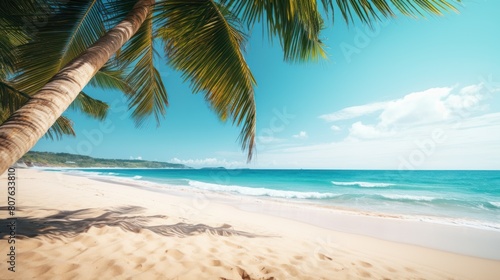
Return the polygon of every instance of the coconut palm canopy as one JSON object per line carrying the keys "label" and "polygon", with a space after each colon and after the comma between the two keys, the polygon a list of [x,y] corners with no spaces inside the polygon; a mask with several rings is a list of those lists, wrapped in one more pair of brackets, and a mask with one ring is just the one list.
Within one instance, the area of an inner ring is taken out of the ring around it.
{"label": "coconut palm canopy", "polygon": [[[324,0],[318,1],[304,0],[260,1],[240,0],[195,0],[191,1],[153,0],[77,0],[67,1],[45,0],[20,0],[3,2],[0,9],[0,63],[0,121],[8,123],[8,117],[29,101],[37,98],[37,93],[55,76],[69,63],[75,61],[104,35],[128,16],[132,18],[138,4],[147,5],[147,16],[139,22],[138,30],[93,76],[89,83],[94,87],[118,89],[128,97],[129,107],[138,126],[152,116],[158,124],[165,114],[168,103],[167,89],[153,62],[161,58],[159,53],[164,53],[166,63],[172,68],[181,72],[185,81],[191,84],[193,93],[203,92],[206,100],[222,120],[230,119],[235,125],[241,126],[240,140],[250,159],[254,148],[256,120],[254,89],[257,82],[244,58],[244,47],[248,32],[257,24],[263,24],[270,41],[277,41],[282,48],[284,61],[293,62],[313,61],[326,57],[325,47],[321,40],[321,33],[326,21],[335,21],[339,16],[349,24],[356,19],[369,25],[382,19],[393,17],[398,13],[408,16],[442,15],[446,11],[456,11],[459,1],[445,0],[376,0],[370,1]],[[108,105],[79,90],[74,100],[70,100],[71,108],[101,120],[106,116]],[[47,126],[49,137],[74,134],[71,121],[63,116],[57,116],[57,120]],[[21,157],[19,149],[15,157]]]}

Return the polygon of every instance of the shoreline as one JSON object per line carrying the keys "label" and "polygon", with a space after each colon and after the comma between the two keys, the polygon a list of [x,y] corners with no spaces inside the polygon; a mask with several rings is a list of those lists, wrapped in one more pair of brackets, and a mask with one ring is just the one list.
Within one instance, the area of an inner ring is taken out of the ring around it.
{"label": "shoreline", "polygon": [[[28,227],[41,221],[54,225],[55,229],[40,227],[25,232],[36,232],[35,236],[19,240],[19,258],[22,262],[19,267],[26,279],[34,275],[48,280],[55,275],[76,276],[85,270],[110,277],[150,276],[155,279],[164,274],[168,278],[192,279],[224,277],[230,279],[240,279],[249,275],[250,279],[331,279],[331,275],[336,275],[335,279],[379,278],[472,279],[495,279],[500,273],[500,261],[473,257],[436,250],[425,247],[381,240],[374,234],[379,228],[386,234],[392,232],[400,236],[416,230],[421,238],[427,238],[439,243],[455,238],[463,229],[451,226],[442,227],[431,223],[403,222],[377,217],[357,217],[338,212],[334,216],[331,209],[308,209],[302,206],[290,205],[281,208],[278,203],[256,198],[233,197],[232,204],[222,200],[230,197],[207,195],[202,191],[183,192],[179,190],[150,192],[142,186],[105,182],[82,176],[74,176],[60,172],[19,169],[19,221]],[[493,249],[497,243],[490,244],[482,231],[468,231],[464,238],[481,241]],[[127,219],[121,217],[136,208],[141,210]],[[450,245],[464,244],[464,240],[454,240]],[[357,227],[363,234],[349,232]],[[83,226],[82,230],[73,228],[75,223]],[[60,234],[56,238],[50,234],[54,230]],[[96,258],[106,265],[96,264]],[[331,222],[326,228],[325,219]],[[379,227],[385,219],[385,227]],[[161,268],[173,268],[167,272]],[[137,219],[137,223],[126,224]],[[63,270],[57,262],[63,263]],[[329,214],[322,217],[321,212]],[[61,231],[66,228],[71,232]]]}
{"label": "shoreline", "polygon": [[[196,189],[180,188],[172,185],[112,176],[89,174],[78,174],[64,173],[70,176],[82,177],[97,181],[129,186],[144,190],[173,195],[188,197],[194,194],[199,199],[208,199],[237,208],[241,211],[270,215],[320,227],[324,229],[371,237],[387,241],[401,243],[470,256],[500,261],[500,229],[483,227],[469,224],[456,224],[452,222],[445,223],[443,217],[439,217],[434,220],[425,216],[414,216],[402,214],[392,214],[373,212],[351,208],[342,208],[302,201],[294,201],[283,198],[272,198],[219,192]],[[428,239],[429,235],[435,230],[446,232],[454,235],[454,239],[443,238],[437,239]],[[499,244],[492,247],[491,244]]]}

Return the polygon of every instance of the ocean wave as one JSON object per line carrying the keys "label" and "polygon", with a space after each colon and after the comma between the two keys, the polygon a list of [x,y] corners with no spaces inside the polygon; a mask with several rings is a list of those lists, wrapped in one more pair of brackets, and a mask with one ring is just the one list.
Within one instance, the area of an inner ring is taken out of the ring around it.
{"label": "ocean wave", "polygon": [[103,174],[100,172],[90,171],[72,170],[66,170],[68,171],[60,170],[62,171],[66,172],[65,173],[78,176],[89,177],[101,176]]}
{"label": "ocean wave", "polygon": [[142,178],[142,176],[139,176],[137,175],[132,178],[137,180]]}
{"label": "ocean wave", "polygon": [[406,195],[394,194],[382,194],[384,195],[379,195],[382,196],[384,198],[392,200],[414,201],[425,201],[429,202],[437,199],[439,198],[427,196]]}
{"label": "ocean wave", "polygon": [[490,200],[489,204],[493,205],[495,207],[500,208],[500,202],[491,202]]}
{"label": "ocean wave", "polygon": [[396,184],[387,183],[367,182],[343,182],[331,181],[332,184],[339,186],[356,186],[368,188],[387,187],[389,187],[394,185]]}
{"label": "ocean wave", "polygon": [[500,231],[500,224],[496,222],[490,221],[478,220],[462,218],[438,217],[432,216],[434,217],[428,216],[415,216],[412,218],[421,221],[448,225],[459,226],[463,226],[475,228],[479,229],[488,230]]}
{"label": "ocean wave", "polygon": [[331,193],[307,192],[286,191],[263,188],[256,188],[246,187],[235,185],[223,185],[201,182],[199,181],[189,180],[189,185],[196,188],[206,190],[212,191],[227,192],[235,193],[244,195],[257,196],[266,196],[282,198],[314,199],[322,199],[336,197],[340,195]]}

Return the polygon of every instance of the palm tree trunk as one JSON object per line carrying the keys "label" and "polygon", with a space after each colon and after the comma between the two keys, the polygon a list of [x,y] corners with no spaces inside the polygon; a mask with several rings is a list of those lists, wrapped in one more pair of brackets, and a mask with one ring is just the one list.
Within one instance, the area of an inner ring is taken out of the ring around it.
{"label": "palm tree trunk", "polygon": [[80,92],[95,74],[109,59],[114,53],[134,35],[146,18],[156,0],[138,0],[126,18],[108,32],[79,56],[70,62],[59,72],[21,108],[5,121],[0,127],[0,175],[34,146],[38,140],[42,137],[75,99]]}

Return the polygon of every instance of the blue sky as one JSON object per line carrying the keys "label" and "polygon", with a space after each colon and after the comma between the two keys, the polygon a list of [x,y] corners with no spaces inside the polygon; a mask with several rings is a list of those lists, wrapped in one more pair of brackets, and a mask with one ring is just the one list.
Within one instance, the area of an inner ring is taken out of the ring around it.
{"label": "blue sky", "polygon": [[417,169],[500,169],[500,41],[499,20],[500,1],[466,1],[458,14],[416,20],[402,17],[379,24],[372,30],[360,24],[348,27],[339,18],[323,32],[322,38],[327,46],[328,60],[317,63],[295,64],[284,63],[281,50],[278,44],[271,45],[263,38],[258,27],[254,30],[247,47],[246,58],[257,80],[256,94],[258,119],[256,156],[251,164],[246,165],[246,153],[241,151],[238,141],[239,128],[220,121],[205,102],[202,94],[192,95],[188,84],[183,82],[179,74],[163,65],[159,65],[169,96],[170,105],[161,126],[157,128],[153,120],[146,127],[136,128],[126,109],[126,101],[121,93],[87,88],[86,92],[111,104],[111,111],[105,122],[96,121],[74,112],[65,113],[74,121],[77,138],[67,137],[60,141],[40,140],[33,150],[76,153],[103,158],[135,158],[183,163],[194,167],[211,166],[266,168]]}

